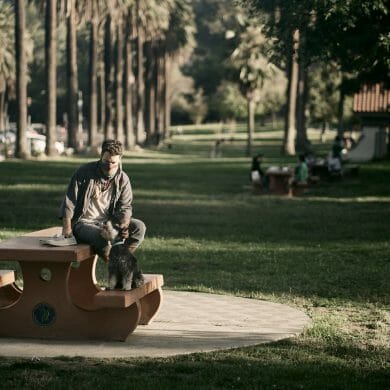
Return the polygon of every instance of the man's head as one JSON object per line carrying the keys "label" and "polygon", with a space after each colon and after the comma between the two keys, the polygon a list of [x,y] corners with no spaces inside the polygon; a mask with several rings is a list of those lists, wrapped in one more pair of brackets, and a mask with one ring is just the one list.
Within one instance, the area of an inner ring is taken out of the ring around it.
{"label": "man's head", "polygon": [[123,148],[121,142],[114,140],[106,140],[102,143],[101,158],[101,168],[103,172],[106,176],[110,177],[114,176],[118,169],[121,159],[123,152]]}

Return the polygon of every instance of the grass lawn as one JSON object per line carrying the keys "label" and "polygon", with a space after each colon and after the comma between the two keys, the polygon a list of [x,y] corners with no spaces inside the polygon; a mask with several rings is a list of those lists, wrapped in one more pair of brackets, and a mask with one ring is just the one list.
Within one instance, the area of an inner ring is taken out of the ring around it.
{"label": "grass lawn", "polygon": [[[164,273],[165,288],[170,289],[228,294],[283,303],[300,308],[312,318],[312,325],[298,337],[276,343],[232,350],[159,359],[103,359],[63,358],[35,360],[0,358],[0,388],[55,388],[198,389],[263,389],[307,388],[368,389],[389,388],[390,378],[390,240],[390,160],[361,164],[359,175],[334,182],[321,182],[300,198],[252,195],[249,180],[250,158],[244,157],[245,135],[242,131],[203,126],[174,129],[170,148],[128,153],[124,159],[124,168],[131,178],[134,194],[134,216],[144,220],[147,226],[147,237],[137,256],[145,273]],[[0,240],[22,233],[58,225],[57,212],[69,178],[77,167],[92,158],[76,158],[27,161],[5,161],[0,163]],[[295,165],[295,159],[279,156],[282,132],[264,128],[256,132],[255,151],[265,154],[264,165]],[[211,147],[217,137],[226,139],[222,146],[222,158],[210,158]],[[330,149],[330,144],[316,144],[319,134],[310,132],[316,151],[321,155]],[[97,279],[104,284],[106,273],[103,263],[98,262]],[[0,268],[19,267],[13,263],[0,262]]]}

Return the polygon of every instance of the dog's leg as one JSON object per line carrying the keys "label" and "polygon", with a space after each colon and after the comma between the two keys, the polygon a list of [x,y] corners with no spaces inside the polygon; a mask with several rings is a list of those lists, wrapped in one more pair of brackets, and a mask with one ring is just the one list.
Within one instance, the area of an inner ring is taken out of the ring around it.
{"label": "dog's leg", "polygon": [[131,290],[132,286],[133,273],[130,273],[128,276],[123,278],[122,281],[122,289],[125,290]]}
{"label": "dog's leg", "polygon": [[116,273],[113,273],[109,275],[108,284],[108,289],[110,290],[114,290],[116,286],[117,282],[117,278],[115,274]]}

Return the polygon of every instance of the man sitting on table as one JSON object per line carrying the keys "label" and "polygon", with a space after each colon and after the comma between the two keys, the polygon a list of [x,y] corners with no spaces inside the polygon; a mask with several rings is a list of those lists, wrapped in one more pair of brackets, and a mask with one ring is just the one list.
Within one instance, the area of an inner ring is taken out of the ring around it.
{"label": "man sitting on table", "polygon": [[68,189],[60,209],[60,216],[63,221],[63,228],[62,233],[65,238],[74,235],[78,242],[87,243],[107,262],[110,249],[109,242],[102,237],[100,233],[105,222],[109,220],[120,233],[120,237],[124,240],[129,250],[132,254],[143,240],[146,228],[143,222],[132,217],[132,189],[128,175],[122,170],[121,161],[123,150],[121,142],[114,140],[105,140],[102,145],[100,159],[83,165],[75,172],[69,184]]}

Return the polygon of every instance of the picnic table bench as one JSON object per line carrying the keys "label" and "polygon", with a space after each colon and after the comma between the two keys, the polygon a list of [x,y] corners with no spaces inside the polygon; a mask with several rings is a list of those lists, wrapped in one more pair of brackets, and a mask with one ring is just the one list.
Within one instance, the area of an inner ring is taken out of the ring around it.
{"label": "picnic table bench", "polygon": [[0,270],[0,337],[26,337],[52,339],[76,339],[125,340],[139,325],[147,325],[155,316],[162,302],[163,275],[144,274],[145,282],[143,286],[127,291],[116,290],[110,291],[105,290],[98,285],[95,275],[97,257],[90,245],[84,244],[62,247],[49,247],[40,243],[40,239],[46,239],[62,232],[60,226],[35,232],[0,242],[0,260],[19,261],[23,277],[23,290],[15,284],[15,275],[13,270]]}

